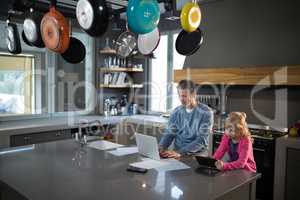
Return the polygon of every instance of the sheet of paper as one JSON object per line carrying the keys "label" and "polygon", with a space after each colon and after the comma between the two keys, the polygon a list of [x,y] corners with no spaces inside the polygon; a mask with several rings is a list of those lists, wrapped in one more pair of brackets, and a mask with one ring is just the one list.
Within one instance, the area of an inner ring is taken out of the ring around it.
{"label": "sheet of paper", "polygon": [[149,169],[151,169],[153,168],[158,171],[165,171],[178,170],[189,169],[190,167],[182,162],[179,161],[175,159],[164,159],[157,161],[159,160],[154,160],[146,158],[143,159],[143,161],[139,162],[131,163],[130,165],[137,167]]}
{"label": "sheet of paper", "polygon": [[118,144],[103,140],[99,140],[101,141],[96,141],[92,142],[89,144],[88,145],[89,147],[101,150],[107,150],[117,148],[124,146],[125,145],[122,145]]}
{"label": "sheet of paper", "polygon": [[179,161],[175,159],[166,159],[168,160],[163,160],[169,164],[165,165],[164,165],[160,167],[154,169],[160,172],[162,171],[166,171],[179,170],[189,169],[190,167],[182,162]]}
{"label": "sheet of paper", "polygon": [[132,163],[129,165],[136,167],[148,169],[157,168],[161,167],[168,164],[169,163],[161,161],[149,159],[143,159],[143,161]]}
{"label": "sheet of paper", "polygon": [[135,145],[135,147],[126,147],[118,148],[115,150],[107,151],[111,154],[117,156],[123,156],[133,154],[138,153],[138,149]]}

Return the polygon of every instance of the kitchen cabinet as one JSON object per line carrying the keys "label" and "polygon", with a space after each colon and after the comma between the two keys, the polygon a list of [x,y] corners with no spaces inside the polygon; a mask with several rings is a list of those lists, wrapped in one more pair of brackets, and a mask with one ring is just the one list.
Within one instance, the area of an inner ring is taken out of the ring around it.
{"label": "kitchen cabinet", "polygon": [[299,198],[299,191],[298,193],[299,188],[300,172],[299,174],[300,164],[300,149],[298,149],[288,148],[287,150],[286,177],[286,184],[285,199],[288,200],[294,200]]}
{"label": "kitchen cabinet", "polygon": [[22,146],[27,145],[40,143],[54,141],[68,139],[72,138],[72,133],[75,133],[77,129],[68,129],[64,130],[61,130],[45,132],[36,133],[26,134],[14,135],[10,136],[10,145],[11,147]]}
{"label": "kitchen cabinet", "polygon": [[285,136],[278,139],[276,143],[275,167],[274,188],[274,200],[290,200],[299,199],[299,190],[300,170],[299,172],[300,166],[300,137],[293,137]]}

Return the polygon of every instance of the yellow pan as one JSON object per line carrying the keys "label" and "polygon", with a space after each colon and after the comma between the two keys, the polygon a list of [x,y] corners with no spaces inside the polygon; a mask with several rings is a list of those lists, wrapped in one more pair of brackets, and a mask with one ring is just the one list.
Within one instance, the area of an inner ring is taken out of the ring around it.
{"label": "yellow pan", "polygon": [[199,26],[201,21],[201,11],[197,3],[191,2],[187,3],[186,3],[182,9],[180,17],[181,23],[181,25],[184,30],[188,32],[192,32],[196,30]]}

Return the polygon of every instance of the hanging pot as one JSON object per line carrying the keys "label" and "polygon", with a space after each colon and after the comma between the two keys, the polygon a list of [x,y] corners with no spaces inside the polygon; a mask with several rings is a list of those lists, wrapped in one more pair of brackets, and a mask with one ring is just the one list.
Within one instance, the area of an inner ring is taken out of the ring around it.
{"label": "hanging pot", "polygon": [[74,64],[82,62],[84,59],[86,54],[86,50],[84,44],[78,39],[74,37],[71,37],[70,42],[69,48],[63,53],[61,55],[64,59],[65,60],[70,63]]}
{"label": "hanging pot", "polygon": [[42,39],[40,27],[41,21],[43,17],[40,13],[33,11],[33,9],[30,9],[30,11],[26,18],[25,19],[23,25],[24,36],[25,36],[27,41],[33,46],[41,48],[44,48],[45,46],[45,45]]}
{"label": "hanging pot", "polygon": [[33,46],[32,45],[27,39],[25,35],[24,30],[23,29],[21,36],[23,40],[23,42],[29,46]]}
{"label": "hanging pot", "polygon": [[8,51],[13,54],[18,54],[22,52],[20,39],[18,29],[16,24],[9,22],[9,19],[7,22],[7,35],[6,40]]}
{"label": "hanging pot", "polygon": [[58,11],[57,11],[55,7],[56,5],[56,1],[52,0],[51,3],[49,12],[45,14],[41,22],[41,33],[43,41],[46,47],[51,50],[58,53],[63,53],[68,49],[70,41],[69,32],[69,24],[65,17]]}
{"label": "hanging pot", "polygon": [[195,31],[191,32],[187,32],[184,30],[181,31],[178,36],[176,40],[175,46],[178,53],[182,55],[188,56],[193,54],[199,49],[203,42],[203,34],[199,27]]}
{"label": "hanging pot", "polygon": [[70,44],[67,50],[63,53],[61,55],[65,61],[66,61],[73,64],[79,63],[84,60],[86,54],[86,50],[84,44],[78,39],[72,36],[72,31],[71,22],[69,22],[70,28],[69,26],[70,34]]}
{"label": "hanging pot", "polygon": [[79,0],[76,7],[76,16],[79,24],[82,29],[87,33],[92,36],[99,36],[105,33],[107,29],[109,22],[109,18],[108,9],[106,5],[106,1],[104,0]]}
{"label": "hanging pot", "polygon": [[135,33],[139,34],[143,34],[148,33],[154,30],[157,26],[159,22],[160,18],[160,11],[159,6],[157,0],[129,0],[127,8],[127,19],[129,27],[130,30]]}
{"label": "hanging pot", "polygon": [[132,54],[132,53],[136,48],[137,42],[134,34],[127,29],[128,30],[120,34],[118,38],[115,42],[115,47],[116,53],[120,56],[124,58],[127,57]]}
{"label": "hanging pot", "polygon": [[197,3],[198,2],[189,2],[185,4],[181,11],[180,17],[181,25],[184,30],[188,32],[192,32],[196,30],[199,26],[201,22],[201,11]]}
{"label": "hanging pot", "polygon": [[152,53],[157,47],[160,41],[160,33],[158,28],[155,28],[154,30],[149,33],[143,34],[139,34],[138,37],[137,44],[139,52],[144,55],[148,55]]}

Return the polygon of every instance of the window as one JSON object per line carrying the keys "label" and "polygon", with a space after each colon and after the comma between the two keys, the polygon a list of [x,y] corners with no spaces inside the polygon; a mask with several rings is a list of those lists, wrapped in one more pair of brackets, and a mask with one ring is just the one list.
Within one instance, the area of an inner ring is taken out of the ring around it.
{"label": "window", "polygon": [[178,34],[170,33],[161,37],[160,43],[158,47],[154,52],[156,59],[151,59],[151,72],[150,81],[151,85],[150,90],[150,112],[166,112],[171,110],[180,105],[177,92],[176,85],[173,81],[173,69],[182,69],[185,61],[185,56],[178,54],[175,48],[175,42]]}
{"label": "window", "polygon": [[[80,63],[72,64],[66,62],[61,56],[57,56],[57,65],[55,70],[57,75],[56,78],[56,82],[55,93],[56,91],[55,100],[55,112],[65,112],[80,111],[84,111],[86,107],[86,91],[85,87],[86,83],[85,84],[86,76],[86,69],[89,68],[88,64],[86,59]],[[86,34],[74,33],[72,35],[79,39],[83,42],[86,48],[88,47],[88,43]],[[90,55],[85,55],[88,57]],[[91,77],[86,77],[89,78]]]}
{"label": "window", "polygon": [[60,55],[45,49],[33,48],[26,45],[22,46],[23,53],[19,55],[12,55],[5,52],[0,53],[0,121],[12,120],[20,118],[42,117],[48,117],[75,114],[86,114],[95,110],[95,98],[96,90],[94,84],[95,77],[94,72],[95,60],[94,39],[90,37],[86,34],[78,31],[72,33],[72,36],[78,38],[84,45],[86,49],[86,57],[81,63],[75,64],[67,63]]}
{"label": "window", "polygon": [[35,95],[35,82],[37,81],[34,76],[35,70],[34,66],[35,60],[34,56],[30,55],[16,56],[12,56],[4,54],[0,54],[0,116],[29,114],[38,114],[41,110],[36,102]]}
{"label": "window", "polygon": [[[173,35],[173,69],[174,70],[182,69],[183,68],[186,56],[184,56],[180,54],[177,52],[175,47],[176,39],[178,35],[178,33],[177,33]],[[173,81],[172,86],[172,109],[173,109],[180,105],[180,102],[178,96],[177,87],[177,83],[174,83]]]}
{"label": "window", "polygon": [[166,35],[162,35],[160,39],[160,41],[159,45],[155,51],[154,52],[155,57],[156,55],[156,59],[152,59],[151,66],[151,80],[150,84],[151,102],[150,104],[151,106],[150,110],[156,112],[166,112],[167,108],[167,83],[168,61],[167,63],[168,51],[165,50],[168,49],[168,36]]}

